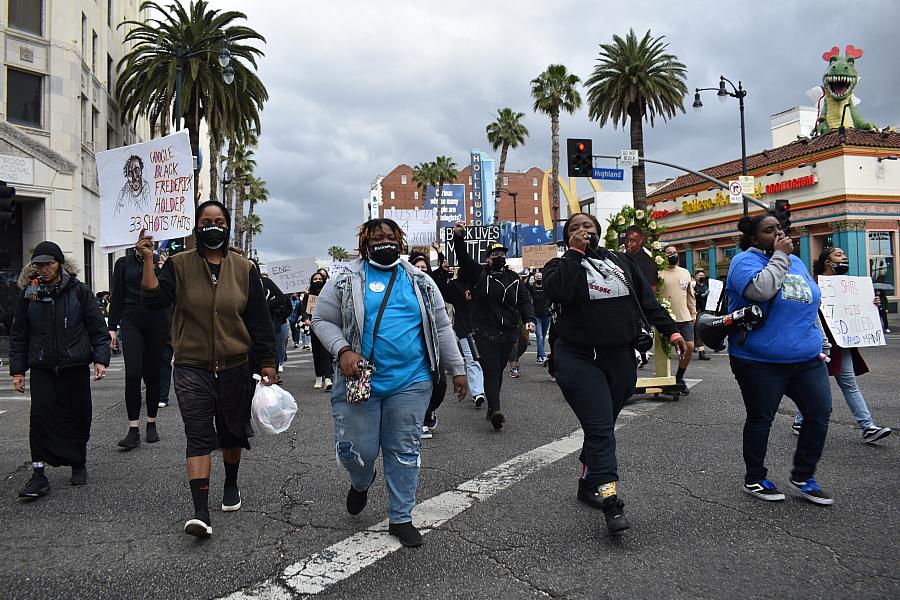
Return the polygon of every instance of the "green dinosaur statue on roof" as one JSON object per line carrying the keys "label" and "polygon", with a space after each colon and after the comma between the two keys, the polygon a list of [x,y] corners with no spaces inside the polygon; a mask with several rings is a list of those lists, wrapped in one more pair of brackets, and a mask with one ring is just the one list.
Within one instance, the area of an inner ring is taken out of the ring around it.
{"label": "green dinosaur statue on roof", "polygon": [[830,51],[823,54],[823,59],[830,64],[822,77],[822,87],[824,94],[824,101],[817,121],[816,134],[822,134],[842,126],[847,127],[866,130],[877,129],[874,125],[864,120],[853,101],[853,92],[859,79],[859,75],[854,62],[863,56],[863,51],[851,45],[846,45],[846,56],[841,56],[839,48],[835,46]]}

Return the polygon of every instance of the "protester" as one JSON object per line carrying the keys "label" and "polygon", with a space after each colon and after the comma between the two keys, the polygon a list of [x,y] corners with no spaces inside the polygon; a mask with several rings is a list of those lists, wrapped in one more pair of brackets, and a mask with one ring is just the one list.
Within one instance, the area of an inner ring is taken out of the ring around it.
{"label": "protester", "polygon": [[290,328],[291,340],[294,349],[300,348],[300,332],[297,323],[299,316],[300,296],[302,293],[301,294],[295,293],[290,294],[291,311],[288,317],[288,323]]}
{"label": "protester", "polygon": [[[831,360],[826,367],[830,376],[834,376],[848,406],[862,431],[863,441],[871,444],[891,434],[892,430],[887,427],[879,427],[873,421],[871,413],[856,381],[856,376],[864,374],[869,370],[858,348],[841,348],[830,330],[825,326],[824,331],[832,347],[830,356]],[[825,247],[814,264],[814,274],[818,283],[818,276],[845,275],[849,270],[849,260],[845,252],[840,248]],[[795,414],[792,429],[797,436],[801,433],[803,418],[802,413],[798,410]],[[876,297],[876,305],[881,303]]]}
{"label": "protester", "polygon": [[504,370],[518,337],[518,324],[521,318],[530,334],[535,331],[533,306],[527,291],[516,273],[506,267],[507,248],[496,242],[489,246],[487,264],[481,265],[469,256],[465,241],[464,223],[458,223],[453,230],[454,251],[464,277],[472,289],[473,300],[471,314],[474,339],[483,371],[488,407],[486,418],[496,430],[501,430],[506,419],[501,411],[500,395],[503,379]]}
{"label": "protester", "polygon": [[[328,391],[332,389],[333,367],[334,358],[323,345],[314,331],[310,331],[310,337],[315,377],[314,389],[324,389]],[[314,308],[317,304],[318,297],[324,287],[327,277],[319,270],[310,279],[309,292],[301,304],[301,317],[306,326],[310,326],[313,318]]]}
{"label": "protester", "polygon": [[627,399],[633,394],[636,381],[635,357],[633,345],[643,314],[683,355],[687,347],[677,325],[655,298],[646,280],[628,254],[610,252],[599,246],[601,227],[596,218],[586,213],[575,213],[566,222],[562,231],[568,247],[563,257],[551,260],[544,266],[544,284],[548,299],[560,307],[554,326],[556,338],[553,350],[557,382],[584,430],[584,442],[580,457],[583,467],[578,486],[577,498],[592,507],[603,510],[608,532],[616,533],[631,527],[623,511],[624,504],[617,488],[618,475],[616,455],[615,422]]}
{"label": "protester", "polygon": [[543,285],[543,274],[539,271],[534,274],[533,283],[529,284],[528,288],[532,301],[535,314],[535,331],[537,351],[537,364],[542,365],[546,364],[547,356],[545,349],[545,339],[548,333],[551,319],[550,314],[549,305]]}
{"label": "protester", "polygon": [[690,391],[684,380],[684,375],[691,360],[694,347],[694,323],[697,313],[693,285],[693,279],[688,270],[678,266],[679,257],[675,246],[666,246],[665,251],[667,264],[660,274],[663,285],[663,297],[669,301],[679,331],[686,342],[688,350],[680,356],[676,375],[676,384],[681,386],[681,394],[688,395]]}
{"label": "protester", "polygon": [[802,413],[803,418],[789,482],[807,501],[829,506],[834,500],[820,488],[814,476],[825,442],[831,410],[831,391],[823,353],[829,347],[817,319],[820,302],[820,290],[801,260],[793,254],[793,242],[783,231],[778,219],[769,212],[751,217],[742,217],[739,222],[741,252],[732,258],[726,283],[729,310],[734,311],[757,303],[765,315],[765,322],[749,331],[740,327],[729,333],[729,351],[731,367],[741,390],[746,411],[746,418],[743,430],[743,454],[746,470],[743,490],[750,495],[769,501],[780,501],[786,498],[767,477],[765,461],[770,428],[783,395],[790,396]]}
{"label": "protester", "polygon": [[104,379],[110,359],[110,337],[94,296],[88,286],[78,280],[76,267],[66,260],[58,244],[45,240],[36,246],[31,258],[20,274],[18,284],[24,291],[17,303],[10,333],[9,370],[16,392],[25,394],[25,373],[30,370],[31,395],[29,425],[32,477],[19,493],[20,498],[35,499],[50,492],[50,484],[44,466],[71,466],[70,484],[83,486],[87,480],[86,455],[91,426],[92,410],[89,364],[94,363],[94,381]]}
{"label": "protester", "polygon": [[185,523],[184,532],[199,537],[212,535],[208,498],[212,452],[221,447],[225,473],[221,510],[228,512],[240,509],[242,502],[237,480],[242,448],[249,449],[246,426],[249,420],[248,386],[253,385],[248,365],[248,354],[252,351],[262,365],[259,372],[265,385],[272,385],[277,379],[274,333],[260,276],[252,262],[228,250],[231,220],[228,208],[216,201],[205,201],[196,208],[195,223],[196,250],[182,252],[171,257],[157,276],[152,266],[152,238],[141,232],[136,247],[143,256],[142,299],[146,307],[159,310],[174,306],[172,345],[174,349],[174,386],[185,429],[188,478],[194,506],[194,516]]}
{"label": "protester", "polygon": [[510,377],[517,379],[520,377],[520,360],[527,350],[530,344],[529,331],[525,325],[521,320],[517,326],[518,332],[517,338],[512,348],[509,358]]}
{"label": "protester", "polygon": [[[626,231],[624,237],[624,248],[626,253],[630,256],[649,285],[652,293],[655,296],[657,292],[659,277],[659,271],[656,264],[644,245],[645,239],[645,235],[642,229],[636,225],[632,225]],[[647,352],[640,352],[640,361],[639,366],[642,367],[648,363]]]}
{"label": "protester", "polygon": [[[876,282],[876,295],[879,299],[879,315],[881,319],[882,327],[884,333],[891,333],[891,331],[888,320],[888,299],[887,294],[884,288],[877,288],[880,283]],[[882,282],[881,285],[887,285]]]}
{"label": "protester", "polygon": [[149,443],[159,442],[156,420],[161,397],[162,364],[170,328],[169,313],[164,311],[154,311],[144,307],[141,296],[141,283],[143,271],[143,257],[140,253],[130,252],[116,261],[113,274],[112,293],[108,323],[112,350],[117,349],[120,343],[116,333],[121,325],[123,336],[122,349],[125,366],[125,400],[128,423],[128,433],[117,444],[128,451],[141,445],[141,438],[139,429],[142,398],[141,386],[143,381],[146,400],[146,421],[145,440]]}
{"label": "protester", "polygon": [[276,340],[276,355],[278,359],[278,373],[284,372],[284,365],[287,359],[287,343],[289,332],[287,321],[291,308],[289,299],[269,277],[267,273],[261,273],[263,286],[265,290],[266,300]]}
{"label": "protester", "polygon": [[[433,432],[437,425],[437,417],[436,412],[442,403],[446,394],[447,384],[443,371],[439,367],[438,378],[434,380],[430,398],[423,422],[422,439],[433,439]],[[448,282],[442,272],[435,277],[428,257],[422,254],[411,254],[409,259],[410,264],[433,279],[443,298],[444,294],[442,288]]]}
{"label": "protester", "polygon": [[[702,313],[706,311],[706,303],[709,293],[709,286],[705,271],[698,269],[694,275],[694,294],[697,314]],[[694,329],[695,339],[701,344],[695,348],[698,350],[698,360],[703,361],[711,360],[705,353],[705,347],[701,339],[696,334],[696,326]]]}
{"label": "protester", "polygon": [[110,300],[110,292],[106,291],[102,291],[96,293],[97,302],[101,315],[104,319],[108,319],[108,315]]}
{"label": "protester", "polygon": [[[400,250],[405,244],[404,233],[391,219],[373,219],[363,224],[359,231],[359,259],[353,261],[322,290],[313,313],[313,331],[329,352],[338,357],[340,367],[331,396],[337,458],[349,474],[351,483],[346,506],[350,514],[359,514],[366,506],[369,488],[376,477],[375,462],[380,448],[389,499],[389,532],[407,548],[422,545],[421,535],[412,522],[420,460],[419,452],[423,421],[431,394],[432,381],[439,378],[438,370],[442,367],[452,376],[455,393],[461,399],[467,394],[465,371],[440,292],[434,282],[418,269],[400,258]],[[347,395],[349,386],[358,392],[370,375],[371,395],[367,401],[351,401],[360,397],[356,394]]]}
{"label": "protester", "polygon": [[472,297],[471,286],[461,277],[461,271],[458,271],[454,278],[450,280],[444,290],[445,300],[454,308],[453,325],[466,366],[467,380],[475,409],[480,409],[486,399],[484,392],[484,378],[481,365],[477,358],[477,349],[474,343],[471,316]]}

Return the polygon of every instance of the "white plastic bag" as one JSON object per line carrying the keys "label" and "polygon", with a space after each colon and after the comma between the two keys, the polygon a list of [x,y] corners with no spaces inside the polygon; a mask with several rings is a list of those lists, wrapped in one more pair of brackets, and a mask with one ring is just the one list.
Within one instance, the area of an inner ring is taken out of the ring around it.
{"label": "white plastic bag", "polygon": [[288,429],[297,411],[297,405],[293,397],[286,391],[278,385],[265,386],[260,380],[259,374],[253,377],[258,380],[251,406],[251,420],[254,430],[260,434],[278,434]]}

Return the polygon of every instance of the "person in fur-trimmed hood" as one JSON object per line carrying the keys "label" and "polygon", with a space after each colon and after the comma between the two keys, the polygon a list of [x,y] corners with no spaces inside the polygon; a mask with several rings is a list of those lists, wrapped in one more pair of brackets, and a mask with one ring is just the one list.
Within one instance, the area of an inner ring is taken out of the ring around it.
{"label": "person in fur-trimmed hood", "polygon": [[19,279],[23,293],[17,304],[10,335],[10,372],[17,392],[25,394],[25,373],[30,370],[31,403],[29,436],[33,473],[25,488],[18,493],[21,498],[35,499],[50,492],[49,481],[44,471],[45,466],[72,466],[71,485],[86,484],[86,448],[90,433],[92,406],[89,372],[90,362],[94,367],[93,380],[104,379],[110,359],[110,335],[90,287],[77,279],[77,267],[67,261],[58,245],[46,240],[36,246],[30,261],[23,269]]}

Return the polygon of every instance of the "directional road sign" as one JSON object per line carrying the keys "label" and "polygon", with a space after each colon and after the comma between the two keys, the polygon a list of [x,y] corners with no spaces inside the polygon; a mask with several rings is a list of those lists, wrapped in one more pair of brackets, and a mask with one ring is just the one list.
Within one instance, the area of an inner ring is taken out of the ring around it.
{"label": "directional road sign", "polygon": [[622,181],[624,178],[624,169],[601,168],[595,167],[592,170],[592,179],[605,180],[613,180]]}
{"label": "directional road sign", "polygon": [[737,180],[732,180],[728,182],[729,189],[730,199],[732,203],[741,203],[742,201],[743,188],[741,182]]}

